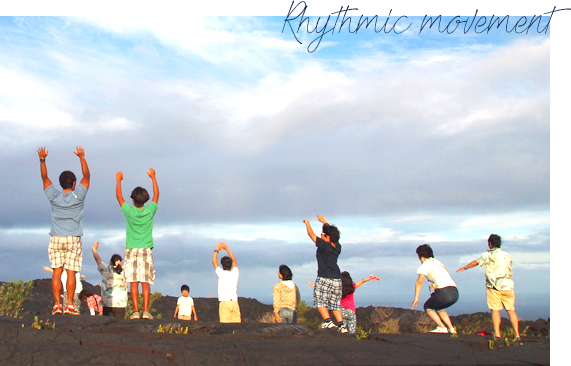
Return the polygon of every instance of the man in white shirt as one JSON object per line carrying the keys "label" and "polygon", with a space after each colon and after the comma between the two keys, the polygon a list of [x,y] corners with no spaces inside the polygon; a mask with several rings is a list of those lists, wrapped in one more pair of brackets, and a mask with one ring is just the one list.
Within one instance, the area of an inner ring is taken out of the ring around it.
{"label": "man in white shirt", "polygon": [[[241,318],[240,309],[238,304],[237,291],[237,285],[239,274],[236,259],[225,242],[219,242],[214,251],[212,262],[219,280],[218,281],[219,315],[221,323],[241,323]],[[218,264],[217,261],[219,251],[223,249],[226,250],[229,256],[225,256],[221,260],[222,269]]]}

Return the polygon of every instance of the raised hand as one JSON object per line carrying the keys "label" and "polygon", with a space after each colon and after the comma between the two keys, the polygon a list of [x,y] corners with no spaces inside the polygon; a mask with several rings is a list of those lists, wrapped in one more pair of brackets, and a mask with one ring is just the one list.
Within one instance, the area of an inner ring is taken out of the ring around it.
{"label": "raised hand", "polygon": [[149,168],[149,172],[147,172],[147,173],[151,179],[155,179],[155,174],[156,176],[155,170],[151,168]]}
{"label": "raised hand", "polygon": [[317,217],[318,221],[319,221],[324,224],[328,224],[327,222],[322,215],[317,215]]}
{"label": "raised hand", "polygon": [[78,145],[80,146],[76,146],[76,151],[74,151],[74,154],[76,155],[81,159],[82,157],[83,159],[85,154],[84,149],[82,145]]}
{"label": "raised hand", "polygon": [[95,241],[92,248],[93,251],[96,252],[99,246],[99,245],[98,241]]}
{"label": "raised hand", "polygon": [[40,159],[44,159],[46,158],[48,154],[48,150],[44,147],[39,147],[37,151]]}
{"label": "raised hand", "polygon": [[118,181],[122,181],[123,179],[123,172],[121,171],[117,173],[116,174],[116,180]]}

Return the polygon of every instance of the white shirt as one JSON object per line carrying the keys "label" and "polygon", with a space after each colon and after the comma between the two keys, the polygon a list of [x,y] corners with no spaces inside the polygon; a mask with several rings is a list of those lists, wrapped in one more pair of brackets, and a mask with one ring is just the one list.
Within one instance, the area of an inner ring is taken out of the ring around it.
{"label": "white shirt", "polygon": [[192,307],[194,304],[193,299],[189,296],[186,297],[182,296],[178,298],[177,305],[179,305],[179,308],[178,315],[184,316],[188,316],[192,315]]}
{"label": "white shirt", "polygon": [[237,285],[239,274],[238,267],[234,267],[229,271],[224,271],[221,267],[217,267],[215,271],[219,279],[218,284],[218,297],[219,301],[237,301]]}
{"label": "white shirt", "polygon": [[427,258],[421,265],[416,272],[419,274],[425,275],[429,281],[436,284],[438,289],[451,286],[457,287],[455,283],[452,279],[449,273],[442,263],[437,260],[433,258]]}

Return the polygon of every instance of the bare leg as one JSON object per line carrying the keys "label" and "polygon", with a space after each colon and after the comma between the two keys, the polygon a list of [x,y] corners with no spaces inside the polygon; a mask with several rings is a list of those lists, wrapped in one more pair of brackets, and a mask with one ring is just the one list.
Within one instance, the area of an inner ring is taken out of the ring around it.
{"label": "bare leg", "polygon": [[520,337],[519,330],[519,323],[518,317],[515,311],[516,310],[506,310],[509,316],[514,332],[515,337],[519,338]]}
{"label": "bare leg", "polygon": [[139,312],[138,300],[139,288],[138,289],[139,282],[132,282],[130,285],[130,289],[131,297],[133,305],[133,311],[135,312]]}
{"label": "bare leg", "polygon": [[324,320],[330,318],[330,315],[328,310],[327,307],[318,307],[317,309],[320,314]]}
{"label": "bare leg", "polygon": [[66,287],[68,297],[67,300],[67,305],[69,306],[74,304],[73,300],[75,292],[76,284],[76,282],[75,271],[70,270],[66,269],[67,276],[67,280]]}
{"label": "bare leg", "polygon": [[433,310],[427,310],[427,314],[439,327],[444,328],[445,326],[441,320],[438,314]]}
{"label": "bare leg", "polygon": [[53,268],[52,281],[52,290],[55,303],[55,305],[61,305],[60,296],[62,288],[61,276],[63,271],[63,267],[59,267],[61,268]]}
{"label": "bare leg", "polygon": [[146,282],[142,282],[141,284],[142,286],[143,298],[144,306],[144,310],[145,312],[149,312],[150,294],[150,284]]}
{"label": "bare leg", "polygon": [[449,317],[446,311],[442,310],[441,310],[437,312],[438,315],[441,319],[443,323],[445,323],[448,329],[451,330],[453,329],[453,326]]}
{"label": "bare leg", "polygon": [[338,323],[342,322],[343,321],[342,312],[343,311],[337,310],[332,310],[332,312],[334,316]]}
{"label": "bare leg", "polygon": [[500,310],[493,310],[491,309],[493,328],[494,332],[494,336],[497,338],[501,337],[500,330],[501,318],[500,314]]}

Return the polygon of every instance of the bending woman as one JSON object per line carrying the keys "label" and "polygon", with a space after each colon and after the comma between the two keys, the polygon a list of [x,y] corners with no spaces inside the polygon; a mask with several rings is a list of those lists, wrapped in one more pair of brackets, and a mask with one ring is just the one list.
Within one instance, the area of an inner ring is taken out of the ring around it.
{"label": "bending woman", "polygon": [[128,301],[128,294],[126,281],[122,267],[122,257],[118,254],[113,255],[108,266],[103,263],[97,251],[99,244],[97,241],[93,244],[92,252],[95,260],[98,266],[98,271],[102,274],[101,289],[101,294],[104,306],[103,309],[103,315],[110,316],[121,319],[125,319],[125,311]]}
{"label": "bending woman", "polygon": [[425,277],[426,277],[429,283],[429,288],[434,289],[434,291],[424,305],[424,309],[429,317],[437,324],[436,329],[430,331],[436,333],[450,333],[455,334],[456,332],[447,313],[444,309],[449,307],[458,301],[459,295],[457,288],[448,271],[443,264],[434,258],[432,249],[428,244],[424,244],[415,249],[421,264],[417,271],[419,276],[415,285],[415,293],[414,300],[411,306],[412,311],[417,305],[422,285]]}

